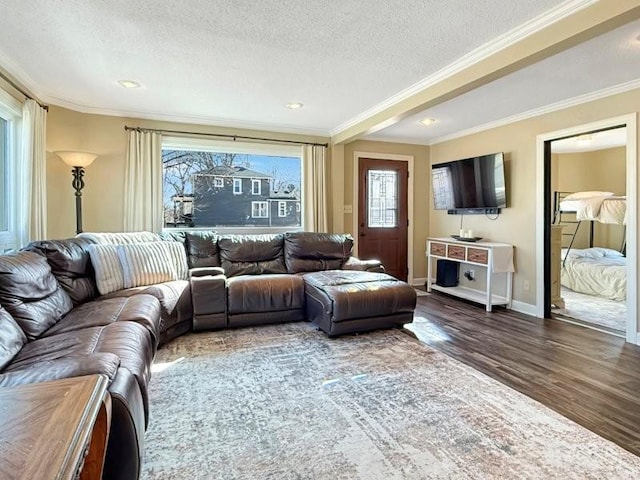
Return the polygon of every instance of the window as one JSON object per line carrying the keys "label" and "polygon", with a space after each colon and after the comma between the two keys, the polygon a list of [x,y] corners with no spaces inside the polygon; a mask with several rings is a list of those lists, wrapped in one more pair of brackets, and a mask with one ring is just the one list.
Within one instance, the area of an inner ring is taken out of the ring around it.
{"label": "window", "polygon": [[7,147],[8,127],[8,121],[0,117],[0,184],[2,187],[0,195],[0,232],[7,231],[8,229],[8,207],[9,199],[7,194],[8,190],[8,151]]}
{"label": "window", "polygon": [[20,206],[25,207],[21,201],[19,183],[20,173],[18,169],[20,165],[16,158],[17,152],[16,146],[18,141],[16,127],[20,119],[22,107],[20,103],[0,88],[0,253],[9,250],[19,248],[21,239],[19,233],[23,230],[22,225],[17,222],[24,222],[25,215],[19,214]]}
{"label": "window", "polygon": [[255,201],[251,202],[252,210],[252,218],[268,218],[268,202],[264,201],[259,202]]}
{"label": "window", "polygon": [[278,204],[278,216],[281,217],[286,217],[287,215],[287,203],[284,201],[279,201]]}
{"label": "window", "polygon": [[[301,192],[302,181],[302,149],[298,146],[251,143],[192,138],[164,137],[162,154],[163,174],[164,226],[168,228],[211,228],[222,233],[234,233],[240,230],[244,233],[257,233],[300,229],[302,225],[300,210],[291,213],[288,208],[305,201]],[[282,201],[287,207],[280,207]]]}

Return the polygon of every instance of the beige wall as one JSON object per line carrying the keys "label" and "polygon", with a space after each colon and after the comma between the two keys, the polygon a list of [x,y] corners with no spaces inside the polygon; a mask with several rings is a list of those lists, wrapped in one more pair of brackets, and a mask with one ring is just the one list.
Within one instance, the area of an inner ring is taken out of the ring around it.
{"label": "beige wall", "polygon": [[[354,188],[354,153],[359,152],[413,156],[414,160],[414,170],[413,174],[414,190],[413,200],[414,210],[414,218],[409,220],[413,222],[413,278],[426,278],[425,244],[428,233],[428,205],[432,204],[428,194],[429,172],[429,146],[359,140],[345,145],[342,177],[344,184],[344,204],[353,206],[355,201],[354,197],[357,193]],[[356,236],[357,232],[353,232],[354,218],[357,212],[351,214],[343,214],[343,225],[344,231]],[[336,208],[336,214],[342,209]]]}
{"label": "beige wall", "polygon": [[[509,243],[515,245],[516,271],[514,278],[514,300],[534,305],[536,300],[535,284],[536,274],[536,205],[539,200],[536,196],[536,136],[542,134],[622,115],[640,110],[640,90],[634,90],[559,111],[430,146],[431,163],[439,163],[445,161],[499,151],[505,152],[508,208],[504,209],[497,220],[492,221],[482,216],[464,216],[464,225],[489,240]],[[445,236],[458,231],[460,219],[458,215],[449,215],[441,211],[433,211],[430,206],[429,234],[433,236]],[[530,282],[530,290],[525,292],[523,285],[525,280]]]}
{"label": "beige wall", "polygon": [[[514,300],[535,305],[536,247],[535,243],[536,185],[536,135],[621,115],[640,110],[640,89],[607,98],[431,146],[400,144],[359,140],[345,145],[334,146],[330,153],[331,224],[334,232],[353,232],[353,214],[343,214],[344,205],[353,205],[353,158],[356,151],[414,156],[414,278],[426,277],[424,246],[427,236],[446,236],[459,230],[460,217],[433,210],[429,177],[430,164],[499,151],[505,152],[508,208],[494,222],[483,216],[464,216],[464,227],[472,229],[479,235],[491,240],[510,243],[516,246],[516,272],[514,280]],[[238,130],[84,114],[52,106],[49,116],[47,147],[48,152],[71,149],[92,151],[101,155],[87,170],[84,198],[84,215],[85,231],[116,231],[122,229],[125,140],[124,125],[171,129],[184,129],[215,133],[260,134],[274,137],[278,134]],[[51,154],[48,166],[49,238],[58,238],[74,235],[75,223],[70,170],[56,157]],[[327,139],[280,134],[279,138],[320,141]],[[530,291],[524,291],[523,283],[527,279],[530,283]]]}
{"label": "beige wall", "polygon": [[121,231],[123,227],[124,190],[126,141],[125,125],[173,130],[242,135],[324,143],[328,142],[328,138],[312,136],[305,136],[268,132],[165,122],[80,113],[70,110],[54,106],[50,108],[47,127],[47,142],[48,160],[47,169],[48,227],[47,238],[63,238],[75,235],[75,199],[71,183],[71,169],[52,152],[63,150],[76,150],[93,152],[99,155],[95,162],[86,169],[85,179],[86,185],[83,191],[83,222],[85,231]]}
{"label": "beige wall", "polygon": [[[617,195],[626,195],[626,147],[619,147],[588,152],[553,154],[552,159],[552,180],[553,190],[569,192],[600,190],[612,192]],[[595,222],[594,227],[594,246],[601,246],[616,249],[621,249],[624,236],[624,227],[620,225],[609,225]],[[573,246],[577,248],[588,248],[588,228],[585,224],[581,226]],[[576,218],[570,214],[564,217],[572,220]]]}

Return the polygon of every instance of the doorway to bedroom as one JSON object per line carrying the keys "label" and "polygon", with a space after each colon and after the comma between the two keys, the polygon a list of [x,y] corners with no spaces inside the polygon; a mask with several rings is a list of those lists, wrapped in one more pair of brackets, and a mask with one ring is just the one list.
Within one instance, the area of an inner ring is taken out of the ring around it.
{"label": "doorway to bedroom", "polygon": [[625,336],[627,315],[626,300],[627,278],[626,261],[626,126],[576,135],[551,142],[550,179],[552,193],[551,240],[551,316],[594,328],[619,336]]}
{"label": "doorway to bedroom", "polygon": [[556,318],[624,337],[631,343],[637,343],[638,337],[636,314],[638,310],[636,286],[637,282],[636,194],[637,190],[636,141],[636,116],[632,114],[538,136],[538,194],[541,201],[537,210],[539,228],[537,235],[538,255],[537,312],[546,318]]}

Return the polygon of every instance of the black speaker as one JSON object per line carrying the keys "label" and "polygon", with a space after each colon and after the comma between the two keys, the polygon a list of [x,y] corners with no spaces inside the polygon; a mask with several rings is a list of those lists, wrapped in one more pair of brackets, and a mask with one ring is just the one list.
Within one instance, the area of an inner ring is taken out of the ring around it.
{"label": "black speaker", "polygon": [[437,260],[436,281],[436,285],[444,287],[450,287],[457,286],[459,281],[459,263],[454,261],[446,260]]}

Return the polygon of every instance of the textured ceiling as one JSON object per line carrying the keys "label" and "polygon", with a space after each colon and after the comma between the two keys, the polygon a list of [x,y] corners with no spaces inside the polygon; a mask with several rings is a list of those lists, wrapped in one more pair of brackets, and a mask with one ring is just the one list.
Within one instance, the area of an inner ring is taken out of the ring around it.
{"label": "textured ceiling", "polygon": [[[450,64],[471,51],[564,2],[556,0],[370,0],[366,2],[355,0],[305,2],[297,0],[152,0],[23,0],[3,3],[0,18],[0,64],[46,102],[92,112],[204,123],[314,132],[325,134]],[[144,87],[127,91],[116,83],[122,79],[136,80]],[[294,111],[284,108],[286,102],[301,101],[305,107]]]}
{"label": "textured ceiling", "polygon": [[[429,144],[440,141],[450,135],[526,112],[631,81],[638,89],[640,76],[640,21],[636,21],[539,62],[472,91],[405,119],[394,125],[369,136],[370,139],[391,139],[404,142]],[[426,127],[417,122],[425,118],[435,118],[438,122]]]}

